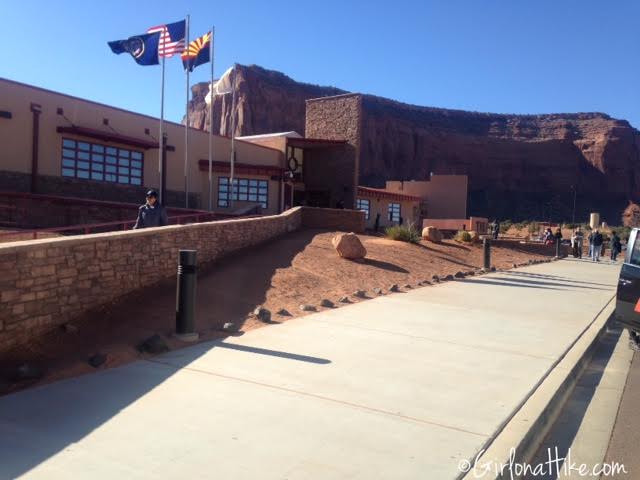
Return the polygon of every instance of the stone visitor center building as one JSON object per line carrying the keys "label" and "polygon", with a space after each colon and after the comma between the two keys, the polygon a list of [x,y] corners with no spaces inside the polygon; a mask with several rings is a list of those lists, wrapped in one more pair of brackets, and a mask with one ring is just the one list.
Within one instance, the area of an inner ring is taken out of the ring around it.
{"label": "stone visitor center building", "polygon": [[[208,132],[190,128],[187,176],[189,199],[185,206],[185,144],[184,125],[165,120],[166,144],[163,159],[163,175],[160,179],[159,119],[5,79],[0,80],[0,191],[21,192],[117,202],[140,203],[147,188],[162,189],[166,205],[204,210],[209,206]],[[467,218],[467,177],[458,175],[434,175],[423,181],[389,181],[383,189],[361,185],[360,158],[368,139],[364,138],[358,126],[357,94],[307,100],[306,138],[295,132],[287,132],[236,138],[235,181],[234,198],[230,199],[229,185],[231,138],[213,135],[213,154],[212,211],[220,213],[249,213],[276,214],[298,205],[364,210],[369,228],[379,218],[379,227],[405,222],[420,224],[423,218]]]}

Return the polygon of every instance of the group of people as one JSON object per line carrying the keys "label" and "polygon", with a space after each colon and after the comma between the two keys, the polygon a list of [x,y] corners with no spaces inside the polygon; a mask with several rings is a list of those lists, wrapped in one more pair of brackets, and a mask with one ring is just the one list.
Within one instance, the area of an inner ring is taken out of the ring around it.
{"label": "group of people", "polygon": [[[604,256],[606,243],[603,235],[598,229],[594,229],[587,237],[589,248],[589,257],[595,262],[600,261],[601,256]],[[582,258],[584,235],[579,227],[573,233],[571,239],[571,246],[574,258]],[[622,249],[622,244],[620,238],[614,230],[609,242],[610,248],[610,260],[615,262]]]}
{"label": "group of people", "polygon": [[[598,262],[605,252],[605,239],[602,233],[598,229],[594,229],[587,237],[589,248],[589,256],[594,262]],[[584,235],[579,227],[573,233],[570,240],[572,255],[576,258],[582,258],[583,252]],[[555,233],[548,227],[542,236],[542,240],[545,245],[554,245],[563,239],[560,228],[556,229]],[[615,262],[622,249],[621,239],[614,230],[610,242],[610,259]]]}

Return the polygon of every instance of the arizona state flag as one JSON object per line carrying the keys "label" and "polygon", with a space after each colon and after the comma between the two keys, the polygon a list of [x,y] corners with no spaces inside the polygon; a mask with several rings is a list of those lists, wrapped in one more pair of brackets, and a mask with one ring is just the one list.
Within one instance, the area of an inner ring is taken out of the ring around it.
{"label": "arizona state flag", "polygon": [[208,32],[208,33],[189,43],[188,47],[184,51],[181,56],[184,68],[190,72],[196,67],[210,61],[212,32]]}
{"label": "arizona state flag", "polygon": [[118,54],[128,52],[139,65],[156,65],[159,63],[158,58],[158,52],[160,37],[160,33],[152,33],[133,36],[125,40],[107,42],[113,53]]}

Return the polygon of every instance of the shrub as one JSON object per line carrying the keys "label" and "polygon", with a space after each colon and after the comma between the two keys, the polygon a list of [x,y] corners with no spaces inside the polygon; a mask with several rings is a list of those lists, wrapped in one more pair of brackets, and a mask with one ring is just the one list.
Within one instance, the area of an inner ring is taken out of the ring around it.
{"label": "shrub", "polygon": [[472,241],[472,237],[470,233],[467,231],[462,230],[464,231],[458,231],[455,237],[455,240],[459,242],[464,242],[468,243]]}
{"label": "shrub", "polygon": [[393,240],[402,241],[412,243],[420,243],[421,239],[421,234],[415,226],[414,224],[410,223],[406,225],[398,225],[386,228],[385,233],[387,237]]}
{"label": "shrub", "polygon": [[505,234],[506,234],[513,224],[511,220],[508,219],[503,221],[500,224],[500,233]]}

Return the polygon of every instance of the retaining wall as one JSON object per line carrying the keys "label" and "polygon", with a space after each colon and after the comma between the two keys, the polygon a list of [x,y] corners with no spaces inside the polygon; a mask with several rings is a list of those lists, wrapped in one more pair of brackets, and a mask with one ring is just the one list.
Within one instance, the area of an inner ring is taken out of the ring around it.
{"label": "retaining wall", "polygon": [[253,246],[303,227],[308,227],[355,231],[362,231],[364,227],[364,214],[360,211],[297,207],[279,215],[117,232],[0,244],[0,352],[23,343],[91,310],[114,301],[127,294],[175,276],[179,249],[197,249],[200,267],[214,261],[236,250]]}

